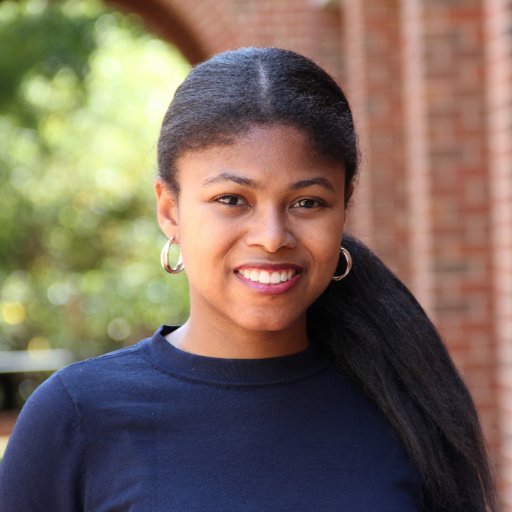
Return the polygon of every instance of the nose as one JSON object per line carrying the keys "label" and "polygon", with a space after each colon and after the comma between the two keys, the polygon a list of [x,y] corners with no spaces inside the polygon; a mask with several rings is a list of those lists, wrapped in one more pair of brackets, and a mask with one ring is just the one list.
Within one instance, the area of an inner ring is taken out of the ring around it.
{"label": "nose", "polygon": [[246,243],[250,246],[260,246],[270,253],[274,253],[284,248],[292,248],[296,246],[296,240],[287,222],[286,215],[282,213],[276,208],[267,208],[256,213],[251,220],[246,237]]}

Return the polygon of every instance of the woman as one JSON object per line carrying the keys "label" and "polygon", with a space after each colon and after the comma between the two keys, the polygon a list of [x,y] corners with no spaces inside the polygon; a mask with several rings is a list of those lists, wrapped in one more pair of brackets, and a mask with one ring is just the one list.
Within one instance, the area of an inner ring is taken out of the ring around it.
{"label": "woman", "polygon": [[[343,233],[346,210],[353,191],[358,162],[356,136],[347,100],[335,82],[313,62],[288,50],[251,48],[223,53],[196,67],[178,90],[163,121],[158,150],[159,173],[156,184],[159,223],[168,241],[162,252],[162,267],[172,273],[186,269],[190,286],[190,318],[179,328],[164,327],[134,346],[62,369],[42,385],[27,402],[12,436],[0,474],[2,510],[176,511],[496,511],[493,484],[475,408],[434,327],[409,292],[366,247]],[[168,255],[171,244],[178,244],[183,258],[173,267]]]}

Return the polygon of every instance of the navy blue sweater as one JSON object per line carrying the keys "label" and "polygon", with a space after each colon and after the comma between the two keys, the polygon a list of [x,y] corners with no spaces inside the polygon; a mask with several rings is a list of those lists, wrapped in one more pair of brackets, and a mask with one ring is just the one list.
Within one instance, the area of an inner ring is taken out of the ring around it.
{"label": "navy blue sweater", "polygon": [[313,345],[295,355],[264,359],[222,359],[193,355],[175,348],[163,337],[171,329],[166,326],[135,346],[62,368],[35,391],[21,413],[0,468],[0,511],[9,512],[139,511],[144,512],[184,511],[261,512],[270,511],[353,512],[410,512],[420,510],[422,481],[417,471],[411,464],[403,447],[390,430],[387,420],[350,380],[334,370],[330,357]]}

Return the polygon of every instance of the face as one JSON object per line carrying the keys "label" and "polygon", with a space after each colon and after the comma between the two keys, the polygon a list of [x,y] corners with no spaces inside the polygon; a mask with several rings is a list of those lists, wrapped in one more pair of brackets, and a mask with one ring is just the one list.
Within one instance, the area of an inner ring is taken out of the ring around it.
{"label": "face", "polygon": [[198,319],[212,326],[229,332],[230,326],[249,331],[285,331],[305,324],[306,310],[329,284],[337,265],[344,224],[344,166],[325,163],[310,148],[306,135],[297,129],[287,126],[253,128],[229,145],[216,146],[184,155],[177,161],[179,197],[174,196],[161,182],[157,183],[159,224],[167,237],[174,236],[180,247],[190,287],[191,320]]}

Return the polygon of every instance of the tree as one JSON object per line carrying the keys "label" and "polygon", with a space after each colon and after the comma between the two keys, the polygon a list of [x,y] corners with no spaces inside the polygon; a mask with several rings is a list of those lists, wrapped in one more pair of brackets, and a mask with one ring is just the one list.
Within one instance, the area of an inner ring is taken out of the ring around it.
{"label": "tree", "polygon": [[185,279],[165,276],[159,265],[159,250],[165,240],[159,232],[154,213],[152,183],[155,172],[155,148],[159,125],[173,92],[189,68],[177,51],[144,31],[139,19],[110,10],[99,2],[79,0],[47,4],[41,0],[15,1],[0,2],[0,49],[0,75],[0,350],[51,346],[72,348],[79,358],[128,344],[153,331],[161,323],[181,323],[187,312]]}

